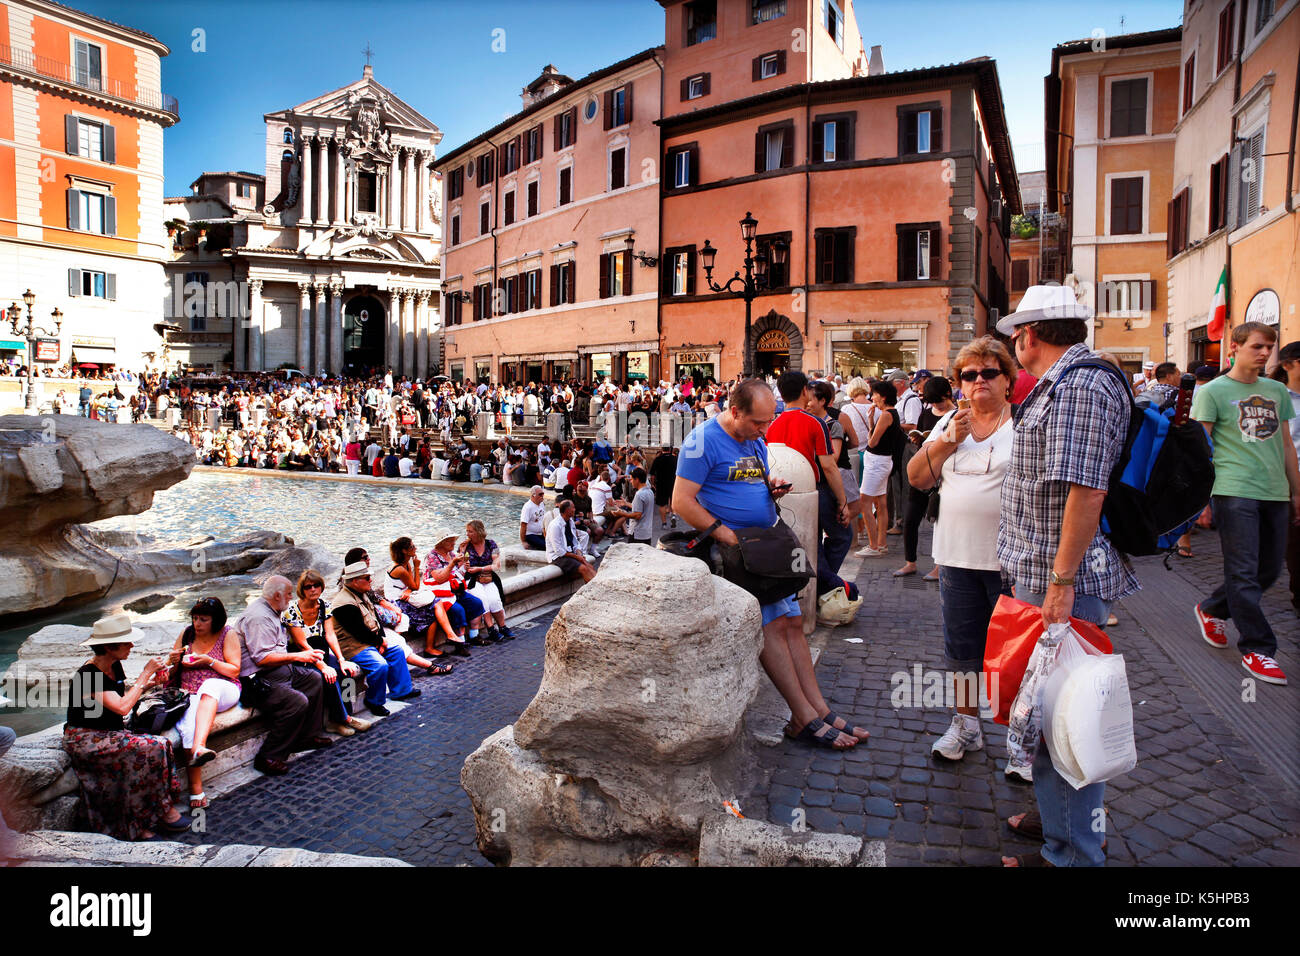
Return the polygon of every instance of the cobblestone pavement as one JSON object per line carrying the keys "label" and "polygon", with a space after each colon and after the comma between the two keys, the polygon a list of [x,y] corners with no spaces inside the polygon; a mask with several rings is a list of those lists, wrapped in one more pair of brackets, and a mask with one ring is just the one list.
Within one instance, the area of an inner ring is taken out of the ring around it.
{"label": "cobblestone pavement", "polygon": [[470,662],[461,661],[451,676],[416,678],[423,695],[370,731],[295,760],[289,774],[276,778],[261,777],[213,803],[207,813],[207,833],[186,835],[184,842],[195,844],[250,844],[397,858],[415,865],[487,865],[474,844],[475,828],[470,801],[460,785],[459,774],[466,757],[489,735],[514,720],[536,693],[541,680],[545,635],[556,609],[515,627],[516,641],[473,650]]}
{"label": "cobblestone pavement", "polygon": [[[1240,655],[1208,648],[1192,629],[1191,605],[1217,583],[1222,569],[1217,534],[1201,532],[1194,539],[1196,558],[1178,561],[1170,572],[1154,557],[1136,562],[1144,589],[1115,608],[1120,624],[1109,631],[1117,650],[1125,656],[1134,707],[1139,766],[1107,786],[1109,865],[1296,865],[1300,860],[1300,799],[1284,755],[1300,752],[1300,723],[1294,719],[1300,670],[1300,628],[1282,581],[1267,593],[1264,608],[1280,639],[1279,662],[1292,673],[1290,687],[1259,684],[1254,702],[1242,702]],[[857,580],[866,600],[855,624],[830,631],[816,671],[831,708],[872,731],[871,740],[842,755],[787,741],[762,753],[771,784],[747,802],[744,813],[786,826],[802,816],[810,830],[857,834],[886,841],[889,865],[942,864],[998,865],[1000,855],[1030,852],[1039,845],[1013,836],[1004,818],[1033,806],[1033,787],[1004,777],[1006,728],[983,720],[986,748],[954,764],[930,756],[930,745],[950,724],[948,708],[895,708],[891,703],[891,678],[898,672],[944,670],[938,585],[890,575],[901,562],[901,538],[891,538],[891,556],[864,560]],[[1280,736],[1267,759],[1251,741],[1257,732]],[[922,540],[920,574],[929,569],[928,540]]]}

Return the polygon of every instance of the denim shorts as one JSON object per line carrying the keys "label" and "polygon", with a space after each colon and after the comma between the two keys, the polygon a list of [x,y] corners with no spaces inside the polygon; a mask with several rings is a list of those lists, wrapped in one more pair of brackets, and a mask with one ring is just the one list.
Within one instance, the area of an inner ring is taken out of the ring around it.
{"label": "denim shorts", "polygon": [[801,617],[802,613],[797,596],[791,596],[772,603],[761,606],[762,618],[762,625],[765,626],[778,618],[787,617]]}
{"label": "denim shorts", "polygon": [[945,655],[952,669],[963,672],[982,669],[989,622],[1000,594],[1010,594],[1010,589],[1004,587],[1000,571],[978,570],[941,566],[939,572]]}

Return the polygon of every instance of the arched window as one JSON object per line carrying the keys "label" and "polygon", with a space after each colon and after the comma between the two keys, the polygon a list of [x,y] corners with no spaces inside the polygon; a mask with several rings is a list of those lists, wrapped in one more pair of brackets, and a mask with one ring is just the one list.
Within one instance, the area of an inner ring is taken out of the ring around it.
{"label": "arched window", "polygon": [[282,152],[282,161],[292,161],[294,158],[294,153],[290,150],[286,150]]}
{"label": "arched window", "polygon": [[294,141],[294,134],[291,128],[286,127],[283,131],[283,142],[286,144],[292,144]]}

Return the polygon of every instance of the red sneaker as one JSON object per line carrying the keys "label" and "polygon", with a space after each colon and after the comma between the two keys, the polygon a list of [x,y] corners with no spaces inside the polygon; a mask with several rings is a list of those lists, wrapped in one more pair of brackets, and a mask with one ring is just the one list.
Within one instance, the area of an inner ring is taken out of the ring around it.
{"label": "red sneaker", "polygon": [[1284,673],[1273,658],[1256,653],[1252,653],[1243,657],[1242,662],[1245,669],[1254,676],[1264,681],[1285,686],[1288,682]]}
{"label": "red sneaker", "polygon": [[1224,620],[1212,617],[1203,613],[1198,604],[1194,609],[1198,630],[1205,641],[1217,648],[1224,648],[1228,646],[1228,638],[1226,632]]}

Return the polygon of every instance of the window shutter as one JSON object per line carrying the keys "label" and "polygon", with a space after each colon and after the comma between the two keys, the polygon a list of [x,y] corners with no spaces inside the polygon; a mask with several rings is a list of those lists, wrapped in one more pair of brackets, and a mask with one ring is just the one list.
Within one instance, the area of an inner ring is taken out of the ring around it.
{"label": "window shutter", "polygon": [[631,124],[633,120],[633,100],[634,86],[630,81],[625,88],[625,122]]}
{"label": "window shutter", "polygon": [[702,95],[707,96],[710,92],[710,80],[711,74],[706,72],[703,76],[703,86]]}
{"label": "window shutter", "polygon": [[689,157],[688,168],[689,185],[698,185],[700,181],[699,174],[699,148],[696,146],[691,146],[688,151]]}
{"label": "window shutter", "polygon": [[762,57],[761,55],[752,59],[752,80],[756,82],[761,79],[761,65]]}
{"label": "window shutter", "polygon": [[109,163],[116,163],[115,136],[115,128],[111,125],[105,124],[103,127],[103,161]]}
{"label": "window shutter", "polygon": [[661,275],[660,274],[661,285],[660,294],[666,297],[673,294],[673,282],[675,267],[676,251],[666,249],[660,261]]}
{"label": "window shutter", "polygon": [[514,145],[514,167],[505,171],[509,172],[513,171],[518,168],[522,165],[522,136],[517,134],[513,141]]}
{"label": "window shutter", "polygon": [[1127,193],[1127,182],[1123,180],[1113,180],[1111,190],[1111,234],[1121,234],[1126,229],[1127,211],[1125,200]]}
{"label": "window shutter", "polygon": [[817,284],[829,281],[826,274],[827,250],[828,243],[832,242],[832,236],[828,233],[820,231],[815,234],[814,269],[814,279]]}
{"label": "window shutter", "polygon": [[1229,159],[1229,165],[1227,181],[1227,225],[1230,230],[1238,228],[1240,224],[1240,187],[1242,148],[1242,144],[1237,144],[1232,147]]}
{"label": "window shutter", "polygon": [[604,129],[607,130],[611,129],[613,125],[613,90],[607,90],[604,94]]}
{"label": "window shutter", "polygon": [[939,152],[943,151],[943,137],[942,116],[943,112],[941,108],[931,109],[931,152]]}
{"label": "window shutter", "polygon": [[1246,204],[1243,210],[1243,222],[1248,222],[1259,214],[1261,196],[1260,191],[1263,171],[1262,158],[1262,147],[1263,135],[1262,131],[1251,137],[1248,144],[1251,172],[1250,181],[1245,184]]}
{"label": "window shutter", "polygon": [[851,230],[839,230],[834,235],[834,281],[838,283],[847,283],[853,281],[854,234]]}
{"label": "window shutter", "polygon": [[576,142],[578,127],[578,108],[576,105],[570,108],[570,144]]}
{"label": "window shutter", "polygon": [[507,169],[506,160],[506,156],[507,144],[504,143],[497,147],[498,159],[498,164],[504,176]]}
{"label": "window shutter", "polygon": [[686,291],[686,295],[696,295],[696,251],[693,245],[687,250],[687,268]]}
{"label": "window shutter", "polygon": [[836,155],[837,161],[850,161],[854,159],[855,143],[854,129],[855,123],[855,117],[848,117],[837,122],[836,129],[837,142],[836,147]]}
{"label": "window shutter", "polygon": [[784,130],[781,159],[781,168],[791,168],[793,165],[793,151],[794,129],[793,124],[789,124]]}
{"label": "window shutter", "polygon": [[553,151],[559,151],[562,147],[562,131],[561,126],[563,114],[557,114],[553,119]]}
{"label": "window shutter", "polygon": [[1154,311],[1156,308],[1156,283],[1152,280],[1146,280],[1141,283],[1142,289],[1142,299],[1141,306],[1144,311]]}
{"label": "window shutter", "polygon": [[68,225],[70,229],[79,230],[83,228],[79,216],[81,191],[73,189],[69,189],[67,193],[68,199]]}
{"label": "window shutter", "polygon": [[539,123],[535,128],[536,132],[535,138],[537,154],[534,158],[535,160],[543,157],[544,153],[544,130],[543,125]]}
{"label": "window shutter", "polygon": [[599,261],[600,263],[600,285],[599,292],[600,298],[608,298],[610,294],[610,258],[609,254],[601,254]]}
{"label": "window shutter", "polygon": [[915,233],[907,231],[898,231],[897,236],[897,281],[904,281],[915,277],[915,270],[913,267],[909,275],[909,252],[914,247],[915,239]]}
{"label": "window shutter", "polygon": [[70,155],[79,155],[79,126],[77,117],[70,114],[65,114],[65,152]]}
{"label": "window shutter", "polygon": [[633,264],[634,262],[631,250],[623,252],[624,262],[624,275],[623,294],[630,295],[633,293]]}
{"label": "window shutter", "polygon": [[569,263],[565,278],[567,290],[567,300],[570,304],[576,301],[576,297],[575,293],[576,287],[576,261]]}
{"label": "window shutter", "polygon": [[783,74],[786,72],[786,51],[782,49],[777,51],[777,74]]}
{"label": "window shutter", "polygon": [[899,155],[915,154],[917,150],[917,113],[903,113],[899,119]]}
{"label": "window shutter", "polygon": [[[811,161],[815,164],[823,162],[824,154],[824,145],[825,121],[818,120],[813,123],[811,139]],[[837,151],[836,159],[840,158]]]}
{"label": "window shutter", "polygon": [[689,97],[689,92],[690,78],[682,78],[680,85],[680,97],[681,101],[686,101]]}
{"label": "window shutter", "polygon": [[549,268],[549,304],[553,307],[559,305],[559,288],[560,274],[558,265],[551,265]]}
{"label": "window shutter", "polygon": [[765,160],[765,137],[763,132],[759,131],[755,136],[755,173],[760,173],[766,171]]}
{"label": "window shutter", "polygon": [[81,293],[81,270],[69,267],[68,274],[68,292],[69,296],[79,296]]}
{"label": "window shutter", "polygon": [[1167,204],[1166,245],[1166,259],[1172,259],[1175,254],[1177,230],[1177,196]]}
{"label": "window shutter", "polygon": [[931,280],[938,280],[941,276],[940,270],[941,266],[941,247],[940,243],[941,229],[933,229],[929,231],[930,233],[930,255],[929,272]]}
{"label": "window shutter", "polygon": [[111,301],[116,301],[116,275],[109,272],[106,276],[106,298]]}

